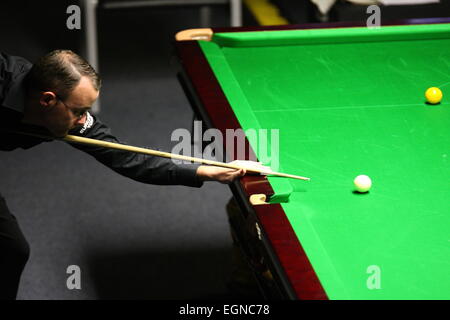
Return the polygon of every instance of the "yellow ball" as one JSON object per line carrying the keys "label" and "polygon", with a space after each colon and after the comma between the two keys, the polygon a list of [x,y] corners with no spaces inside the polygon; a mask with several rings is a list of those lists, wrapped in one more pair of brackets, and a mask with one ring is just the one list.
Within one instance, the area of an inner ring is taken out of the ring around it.
{"label": "yellow ball", "polygon": [[437,104],[437,103],[441,102],[443,96],[442,92],[439,88],[435,87],[430,87],[430,88],[426,90],[425,95],[427,102],[431,103],[432,104]]}

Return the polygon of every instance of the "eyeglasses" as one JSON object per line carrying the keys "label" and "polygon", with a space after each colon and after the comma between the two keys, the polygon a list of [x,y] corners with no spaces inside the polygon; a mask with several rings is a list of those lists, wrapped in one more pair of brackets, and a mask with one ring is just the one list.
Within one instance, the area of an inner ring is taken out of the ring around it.
{"label": "eyeglasses", "polygon": [[63,100],[59,95],[55,95],[57,98],[77,119],[81,119],[86,114],[88,110],[86,109],[74,109],[69,107],[65,104]]}

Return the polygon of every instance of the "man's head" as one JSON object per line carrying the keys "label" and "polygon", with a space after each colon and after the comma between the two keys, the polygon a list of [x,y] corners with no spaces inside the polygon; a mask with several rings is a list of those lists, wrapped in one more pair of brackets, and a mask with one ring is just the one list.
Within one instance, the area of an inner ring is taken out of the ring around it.
{"label": "man's head", "polygon": [[98,97],[101,84],[100,78],[93,68],[82,58],[70,50],[55,50],[42,57],[35,63],[30,71],[28,80],[29,102],[29,107],[34,115],[39,118],[39,123],[44,126],[56,136],[61,137],[67,134],[70,129],[82,125],[86,118],[85,114],[91,107]]}

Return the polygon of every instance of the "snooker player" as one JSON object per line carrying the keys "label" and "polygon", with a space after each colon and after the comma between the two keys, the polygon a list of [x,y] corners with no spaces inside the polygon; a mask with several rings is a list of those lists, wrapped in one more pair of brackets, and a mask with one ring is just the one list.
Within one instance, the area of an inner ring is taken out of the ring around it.
{"label": "snooker player", "polygon": [[[96,117],[88,112],[99,95],[101,83],[98,75],[92,67],[78,55],[68,50],[55,50],[39,59],[34,65],[22,58],[0,53],[0,118],[2,122],[0,133],[0,150],[9,151],[19,148],[27,149],[52,139],[39,138],[35,136],[22,135],[15,132],[30,132],[50,137],[62,137],[69,134],[112,142],[119,142],[111,133],[110,129]],[[86,145],[72,145],[76,148],[88,153],[100,162],[120,174],[143,183],[163,185],[181,185],[199,187],[207,180],[228,183],[246,174],[244,169],[237,170],[218,167],[193,164],[176,164],[169,159]],[[13,214],[9,211],[4,198],[0,195],[0,299],[15,299],[21,274],[29,256],[29,246]]]}

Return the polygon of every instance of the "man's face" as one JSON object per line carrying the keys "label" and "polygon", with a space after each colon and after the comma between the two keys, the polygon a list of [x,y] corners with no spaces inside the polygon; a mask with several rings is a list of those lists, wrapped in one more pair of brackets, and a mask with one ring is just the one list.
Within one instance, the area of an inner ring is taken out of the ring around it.
{"label": "man's face", "polygon": [[[68,131],[76,127],[82,126],[86,120],[86,111],[90,110],[92,106],[98,97],[99,93],[93,86],[91,80],[86,77],[82,77],[77,85],[68,96],[63,101],[56,93],[50,92],[44,92],[41,97],[40,104],[46,108],[43,117],[45,127],[57,137],[62,137],[67,135]],[[43,98],[47,93],[48,99]]]}

